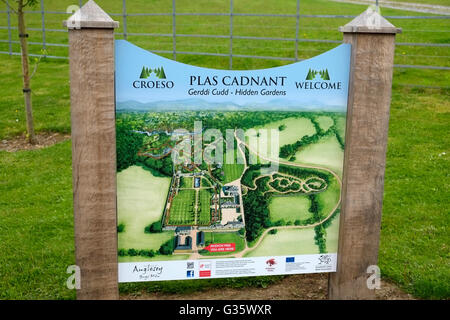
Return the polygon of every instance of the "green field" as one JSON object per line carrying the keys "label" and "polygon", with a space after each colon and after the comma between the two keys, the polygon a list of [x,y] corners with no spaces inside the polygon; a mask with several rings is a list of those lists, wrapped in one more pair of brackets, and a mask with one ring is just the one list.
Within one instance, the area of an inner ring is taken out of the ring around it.
{"label": "green field", "polygon": [[166,232],[155,234],[148,234],[144,233],[145,226],[157,221],[161,220],[166,197],[170,183],[170,178],[160,177],[155,177],[148,171],[138,166],[132,166],[122,171],[117,174],[117,188],[118,224],[125,224],[125,231],[118,233],[118,247],[125,249],[133,248],[136,249],[151,249],[158,250],[162,243],[170,239],[173,234]]}
{"label": "green field", "polygon": [[302,220],[310,218],[313,215],[308,211],[310,207],[310,201],[308,197],[299,195],[301,196],[276,196],[272,197],[269,207],[270,217],[273,222],[283,219],[287,222],[289,221],[293,223],[298,219]]}
{"label": "green field", "polygon": [[315,120],[317,120],[322,130],[326,131],[327,130],[334,124],[334,122],[332,118],[327,116],[320,116]]}
{"label": "green field", "polygon": [[203,177],[201,179],[201,187],[205,187],[207,188],[212,186],[210,181],[207,178]]}
{"label": "green field", "polygon": [[[181,254],[173,254],[171,255],[157,255],[153,257],[133,256],[125,256],[123,257],[119,256],[118,258],[118,262],[136,262],[157,261],[161,261],[182,260],[187,260],[189,257],[189,255]],[[173,232],[172,235],[173,237]]]}
{"label": "green field", "polygon": [[[224,157],[223,170],[225,175],[223,183],[226,184],[230,182],[234,181],[240,178],[242,174],[245,167],[244,164],[239,164],[238,161],[238,152],[239,152],[236,146],[235,145],[234,154],[234,158],[232,161],[228,161],[226,150],[224,147]],[[228,162],[232,162],[233,163],[228,163]]]}
{"label": "green field", "polygon": [[[129,35],[128,40],[148,50],[172,50],[172,16],[146,16],[127,16],[127,33],[143,33],[165,34],[169,36],[141,36]],[[264,17],[248,17],[236,16],[233,20],[233,35],[295,38],[296,18]],[[442,19],[419,20],[397,19],[391,21],[397,26],[403,28],[403,32],[397,36],[397,42],[428,43],[445,43],[449,40],[444,30],[448,30],[448,20]],[[447,47],[397,46],[395,53],[395,64],[437,65],[450,66]],[[233,39],[233,53],[247,55],[294,57],[295,43],[290,41],[279,41],[248,39]],[[181,34],[204,34],[229,35],[229,16],[181,16],[177,19],[176,31]],[[308,40],[315,39],[342,40],[342,35],[337,28],[350,21],[350,18],[315,18],[301,17],[299,38]],[[333,15],[357,15],[366,9],[368,5],[359,5],[333,2],[328,0],[301,0],[300,14]],[[234,3],[234,12],[239,13],[259,13],[292,14],[296,13],[296,1],[282,0],[245,0]],[[414,83],[424,85],[448,85],[449,74],[438,70],[418,70],[396,67],[394,76],[399,83]],[[187,52],[207,52],[228,54],[229,42],[227,38],[210,39],[186,37],[177,37],[176,42],[177,50]],[[229,4],[225,2],[204,0],[199,0],[194,3],[177,1],[176,8],[177,12],[229,12]],[[135,0],[127,4],[127,13],[172,13],[171,4],[164,0]],[[182,62],[221,69],[227,69],[229,65],[228,57],[218,57],[180,54],[176,58]],[[233,69],[256,69],[284,65],[291,62],[286,61],[241,58],[233,57]],[[335,43],[305,42],[299,42],[298,58],[303,59],[310,58],[334,47]],[[29,14],[28,27],[37,29],[29,31],[31,42],[38,42],[42,41],[41,16],[36,8],[37,14]],[[45,0],[45,10],[65,12],[67,7],[75,2],[71,0]],[[62,23],[69,15],[45,14],[46,27],[50,29],[62,29]],[[97,3],[109,13],[122,13],[122,1],[98,0]],[[431,14],[382,8],[382,14],[388,16],[402,15],[409,16],[432,16]],[[67,35],[62,32],[48,31],[46,35],[47,42],[68,44]],[[47,46],[48,54],[68,56],[68,49],[64,47]],[[42,46],[30,45],[30,52],[39,54]],[[119,16],[113,17],[121,23],[117,33],[123,33],[123,19]],[[0,33],[0,39],[8,39],[8,30],[2,29]],[[8,43],[0,43],[0,51],[8,51]],[[13,43],[13,51],[20,52],[18,44]],[[431,0],[436,3],[448,3],[448,1]],[[1,16],[6,26],[6,16],[3,12]],[[172,58],[171,53],[163,53],[167,58]],[[13,17],[12,26],[18,25]],[[18,40],[17,35],[13,33],[13,40]],[[429,0],[408,1],[411,2],[424,2]],[[65,99],[57,97],[60,102]],[[124,36],[116,35],[120,39]]]}
{"label": "green field", "polygon": [[312,254],[320,253],[318,247],[314,242],[315,233],[313,228],[309,228],[305,229],[279,229],[275,235],[267,234],[257,248],[244,255],[248,257],[271,256],[275,251],[277,255]]}
{"label": "green field", "polygon": [[[296,118],[287,118],[282,120],[269,123],[263,126],[252,128],[255,131],[247,130],[246,133],[247,140],[250,145],[251,141],[257,141],[258,145],[257,149],[253,148],[256,152],[256,150],[264,156],[276,159],[278,159],[279,150],[272,152],[271,146],[275,142],[271,142],[273,138],[270,130],[275,130],[279,136],[279,144],[278,148],[286,144],[292,144],[299,140],[306,135],[312,135],[316,132],[311,120],[301,117]],[[279,132],[279,127],[283,125],[286,128]],[[267,130],[265,136],[260,129]],[[258,137],[258,132],[261,135]]]}
{"label": "green field", "polygon": [[342,117],[340,117],[336,119],[336,127],[340,136],[344,139],[345,139],[346,129],[346,118]]}
{"label": "green field", "polygon": [[[245,247],[245,239],[236,232],[205,232],[205,244],[222,243],[235,243],[236,249],[235,253],[242,251]],[[203,252],[202,250],[201,254],[205,256],[213,256],[228,255],[233,252]]]}
{"label": "green field", "polygon": [[194,179],[191,177],[182,177],[184,176],[180,177],[180,188],[193,188],[194,185],[193,184]]}
{"label": "green field", "polygon": [[170,209],[170,214],[168,224],[171,225],[191,225],[195,223],[195,214],[194,209],[196,198],[196,191],[192,189],[183,189],[178,191],[177,195],[173,198]]}
{"label": "green field", "polygon": [[211,203],[211,199],[212,193],[208,190],[210,189],[204,190],[206,189],[201,189],[200,188],[198,197],[199,197],[198,201],[198,205],[199,211],[197,211],[198,218],[198,224],[201,225],[207,225],[210,223],[211,217],[210,209]]}
{"label": "green field", "polygon": [[329,225],[326,229],[326,244],[327,252],[333,253],[338,251],[338,243],[339,229],[339,225],[340,217],[335,217],[332,221],[330,227]]}
{"label": "green field", "polygon": [[296,160],[294,162],[296,163],[321,166],[331,169],[340,176],[342,176],[342,168],[344,152],[340,146],[335,136],[324,137],[322,137],[318,143],[301,148],[295,155]]}
{"label": "green field", "polygon": [[326,190],[317,194],[317,198],[320,204],[321,210],[321,214],[322,218],[324,218],[330,214],[336,206],[339,201],[340,195],[340,187],[338,181],[334,177],[329,184]]}
{"label": "green field", "polygon": [[[382,275],[416,297],[450,299],[450,290],[448,225],[450,225],[448,210],[450,161],[448,148],[450,115],[449,90],[407,88],[401,84],[415,84],[448,87],[450,76],[448,71],[395,68],[390,123],[379,259]],[[66,288],[66,267],[74,264],[71,152],[70,142],[64,142],[41,150],[10,153],[0,150],[0,299],[75,299],[75,292]],[[70,132],[69,68],[67,60],[43,59],[32,82],[35,124],[38,132]],[[2,92],[0,96],[0,139],[9,139],[25,132],[20,57],[0,56],[0,80]],[[265,286],[280,278],[258,277],[254,278],[158,282],[120,285],[121,291],[136,294],[141,291],[190,292],[213,287]],[[396,37],[398,42],[448,43],[448,20],[417,20],[400,19],[391,21],[404,32]],[[233,33],[237,35],[295,37],[295,18],[235,17]],[[396,46],[394,63],[450,66],[448,47]],[[233,39],[233,53],[293,57],[295,43],[274,41]],[[342,36],[336,28],[349,22],[349,18],[330,19],[301,17],[300,38],[340,40]],[[229,34],[229,17],[177,17],[177,33],[200,33]],[[301,14],[360,14],[367,6],[337,3],[323,0],[301,0]],[[235,11],[249,13],[294,13],[296,1],[279,0],[235,1]],[[230,39],[178,38],[176,50],[228,53]],[[146,32],[172,34],[171,17],[136,17],[128,17],[128,32]],[[200,0],[195,2],[177,2],[177,12],[229,12],[229,2]],[[199,66],[228,69],[228,57],[201,56],[178,54],[176,60]],[[128,13],[149,12],[172,12],[166,1],[127,0]],[[128,36],[130,41],[146,49],[172,50],[172,37],[146,37]],[[286,65],[289,61],[238,58],[234,57],[233,69],[255,69]],[[299,59],[306,59],[333,48],[337,44],[299,42]],[[45,0],[46,10],[64,11],[74,0]],[[96,2],[110,12],[120,13],[122,9],[122,1],[99,0]],[[44,17],[49,28],[60,29],[65,15],[49,14]],[[46,41],[67,43],[67,33],[48,31]],[[383,15],[403,15],[420,16],[427,14],[389,9],[382,9]],[[37,29],[41,28],[41,14],[29,15],[28,27]],[[48,47],[49,54],[67,55],[67,47]],[[41,31],[29,30],[29,41],[37,42],[41,41]],[[450,5],[448,0],[417,0],[408,2],[423,2]],[[30,45],[31,53],[39,53],[41,45]],[[8,51],[8,43],[0,43],[0,51]],[[7,39],[7,29],[0,31],[0,39]],[[305,243],[315,249],[312,236]],[[117,32],[122,32],[123,23],[120,16],[115,16],[122,26]],[[17,32],[12,31],[13,40],[18,42]],[[341,130],[346,127],[344,122],[339,121]],[[267,235],[272,238],[284,234],[280,231],[277,235]],[[19,51],[18,45],[13,43],[13,50]],[[167,256],[171,259],[183,256]]]}

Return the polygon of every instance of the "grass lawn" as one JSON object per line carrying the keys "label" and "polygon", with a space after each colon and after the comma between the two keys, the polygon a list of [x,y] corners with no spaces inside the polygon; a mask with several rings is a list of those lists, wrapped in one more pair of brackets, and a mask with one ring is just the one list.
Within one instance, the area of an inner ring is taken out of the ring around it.
{"label": "grass lawn", "polygon": [[195,223],[195,216],[194,207],[196,199],[196,191],[193,189],[183,189],[178,191],[178,193],[173,199],[171,204],[169,220],[169,224],[191,225]]}
{"label": "grass lawn", "polygon": [[[209,244],[218,243],[235,243],[236,249],[235,253],[242,251],[245,247],[245,239],[236,232],[205,232],[205,243],[211,243]],[[208,252],[200,254],[207,256],[228,255],[233,252]]]}
{"label": "grass lawn", "polygon": [[337,173],[340,176],[342,176],[342,167],[344,152],[341,148],[334,134],[333,136],[329,136],[321,138],[318,143],[313,144],[300,149],[295,155],[296,160],[293,162],[298,163],[305,164],[322,166],[330,169]]}
{"label": "grass lawn", "polygon": [[279,229],[277,233],[273,235],[271,234],[267,234],[257,248],[244,255],[247,257],[270,256],[274,255],[275,252],[278,255],[311,254],[319,253],[319,248],[314,242],[314,237],[315,235],[314,228],[309,228],[305,229]]}
{"label": "grass lawn", "polygon": [[194,181],[192,177],[181,177],[181,183],[180,188],[192,188],[194,187],[193,182]]}
{"label": "grass lawn", "polygon": [[346,122],[346,118],[344,117],[338,117],[336,120],[336,127],[338,131],[338,133],[344,140],[345,138]]}
{"label": "grass lawn", "polygon": [[203,177],[201,179],[201,187],[210,187],[212,186],[210,181],[207,178]]}
{"label": "grass lawn", "polygon": [[[159,254],[153,257],[133,256],[119,256],[118,259],[119,262],[137,262],[156,261],[161,261],[182,260],[187,260],[189,257],[189,255],[174,254],[170,255],[161,255]],[[173,237],[173,231],[171,234],[172,234]]]}
{"label": "grass lawn", "polygon": [[[450,159],[449,140],[450,107],[449,90],[409,89],[398,84],[415,84],[437,86],[448,86],[450,75],[448,71],[395,68],[394,73],[394,85],[392,98],[379,261],[382,275],[418,297],[448,299],[450,295],[449,246],[448,228],[450,216],[448,211]],[[42,150],[11,153],[0,152],[0,299],[73,299],[76,293],[65,288],[67,266],[74,264],[73,222],[71,184],[71,155],[70,142],[65,142]],[[49,131],[70,132],[68,62],[45,59],[41,63],[32,82],[35,123],[38,132]],[[0,54],[0,140],[25,132],[20,58]],[[267,285],[280,277],[258,277],[252,278],[157,282],[120,285],[122,293],[139,291],[190,292],[210,287]],[[233,31],[235,35],[295,38],[295,18],[236,17]],[[418,20],[399,19],[391,21],[404,32],[396,37],[398,42],[448,43],[448,24],[448,20]],[[450,66],[448,47],[396,46],[394,63]],[[177,33],[192,33],[229,34],[229,17],[181,16],[177,18]],[[300,37],[304,39],[319,39],[342,40],[342,35],[336,29],[351,19],[301,18],[300,22]],[[294,43],[273,41],[233,39],[233,53],[293,57]],[[268,13],[294,13],[296,1],[280,0],[245,0],[235,2],[235,12]],[[301,14],[360,14],[367,6],[338,3],[322,0],[301,0]],[[228,53],[229,39],[214,39],[177,37],[177,50]],[[172,34],[171,17],[151,17],[128,17],[128,32],[146,32]],[[204,0],[193,2],[177,1],[177,12],[228,12],[230,3]],[[199,56],[178,54],[176,60],[199,66],[228,69],[228,57]],[[137,0],[127,2],[128,13],[147,12],[172,12],[164,0]],[[172,37],[128,37],[130,41],[146,49],[172,50]],[[290,63],[286,61],[234,58],[233,69],[252,69],[273,67]],[[306,59],[333,48],[337,44],[299,42],[299,59]],[[45,0],[46,10],[63,11],[75,1],[69,0]],[[97,3],[109,12],[121,12],[122,1],[98,0]],[[61,29],[61,22],[67,16],[47,14],[45,18],[48,28]],[[48,31],[47,41],[55,43],[67,43],[67,33]],[[382,8],[383,15],[404,15],[418,16],[426,14]],[[41,14],[28,15],[28,28],[41,28]],[[49,47],[49,54],[67,55],[67,47]],[[40,42],[42,32],[29,30],[29,41]],[[409,2],[420,2],[449,4],[448,0],[418,0]],[[30,45],[31,53],[39,53],[40,45]],[[7,29],[0,31],[0,39],[7,39]],[[7,43],[0,43],[0,51],[8,51]],[[17,32],[12,32],[13,40],[18,41]],[[16,43],[12,49],[19,51]],[[341,130],[346,126],[339,122]]]}
{"label": "grass lawn", "polygon": [[[246,137],[250,144],[252,140],[257,141],[258,145],[257,149],[261,154],[268,157],[278,159],[279,152],[279,148],[285,145],[294,143],[306,135],[312,135],[316,132],[314,126],[310,120],[306,118],[287,118],[282,120],[269,123],[263,126],[252,128],[253,131],[246,130]],[[278,150],[272,154],[271,148],[272,146],[272,139],[271,130],[277,130],[279,137],[279,143]],[[258,130],[267,130],[267,136]],[[281,125],[285,126],[284,130],[280,131],[278,130]],[[257,137],[258,132],[261,134]],[[254,147],[253,150],[256,150]]]}
{"label": "grass lawn", "polygon": [[332,118],[327,116],[319,116],[317,119],[318,122],[322,130],[326,131],[327,130],[334,124],[334,122]]}
{"label": "grass lawn", "polygon": [[338,216],[332,220],[331,225],[326,228],[326,248],[328,253],[336,253],[338,249],[338,245],[339,227],[339,223],[340,217]]}
{"label": "grass lawn", "polygon": [[[243,161],[243,159],[239,159],[238,156],[241,156],[237,148],[237,146],[235,146],[234,152],[234,156],[233,163],[227,163],[229,162],[227,158],[227,151],[226,153],[224,148],[224,157],[223,170],[225,175],[223,183],[226,184],[240,178],[242,174],[245,167],[244,164],[240,164],[239,165],[238,160]],[[232,157],[232,155],[229,156]]]}
{"label": "grass lawn", "polygon": [[339,200],[340,191],[340,187],[338,181],[333,177],[328,186],[326,190],[317,194],[317,198],[319,202],[321,209],[321,213],[323,218],[329,215],[332,211],[338,202]]}
{"label": "grass lawn", "polygon": [[226,184],[240,178],[244,169],[244,165],[242,164],[225,164],[224,163],[223,168],[225,175],[224,182],[222,183]]}
{"label": "grass lawn", "polygon": [[133,248],[136,249],[151,249],[158,250],[160,246],[173,235],[169,232],[165,232],[157,234],[150,234],[144,233],[144,228],[154,222],[161,220],[166,197],[170,183],[170,178],[153,176],[152,173],[138,166],[132,166],[122,171],[117,174],[117,188],[118,224],[124,223],[125,227],[123,232],[118,233],[118,247],[125,249]]}
{"label": "grass lawn", "polygon": [[212,193],[208,190],[201,189],[200,188],[198,197],[199,197],[198,201],[198,205],[200,212],[198,216],[198,224],[203,225],[207,225],[210,223],[211,217],[210,209]]}
{"label": "grass lawn", "polygon": [[0,151],[0,291],[0,299],[75,299],[75,292],[67,289],[65,285],[68,275],[65,271],[69,265],[75,265],[72,196],[71,149],[71,142],[66,142],[41,150],[10,153]]}
{"label": "grass lawn", "polygon": [[450,100],[448,91],[443,93],[418,90],[412,90],[406,93],[394,87],[389,134],[387,157],[379,263],[382,275],[391,279],[416,296],[427,298],[450,298],[450,264],[448,228],[450,224],[448,201],[450,197],[450,153],[449,146]]}
{"label": "grass lawn", "polygon": [[306,196],[273,196],[271,198],[269,208],[271,221],[275,222],[283,218],[286,222],[290,221],[293,223],[298,219],[302,220],[307,219],[313,215],[308,211],[310,207],[310,199]]}
{"label": "grass lawn", "polygon": [[[296,18],[274,17],[250,17],[236,16],[233,20],[233,34],[242,36],[295,38]],[[448,30],[448,19],[413,20],[397,19],[391,21],[404,31],[397,36],[397,42],[448,43],[447,33],[442,31]],[[449,66],[448,47],[397,46],[395,53],[395,64],[403,64],[434,65]],[[176,31],[181,34],[204,34],[229,35],[229,16],[177,16]],[[295,42],[248,39],[233,39],[233,53],[237,54],[267,56],[294,57]],[[337,28],[349,22],[350,18],[313,18],[301,17],[299,27],[299,38],[308,40],[315,39],[342,40],[342,35]],[[302,0],[300,4],[300,13],[306,15],[310,14],[323,15],[357,15],[365,10],[368,6],[334,2],[327,0]],[[261,13],[294,14],[296,10],[296,1],[284,0],[244,0],[234,3],[234,13]],[[147,17],[143,16],[127,16],[127,32],[134,33],[172,34],[172,15]],[[397,68],[394,76],[399,83],[415,83],[423,85],[433,85],[448,86],[449,80],[448,72],[433,70],[420,70]],[[210,39],[185,37],[177,37],[176,42],[177,50],[192,52],[209,52],[229,54],[229,42],[227,38]],[[177,1],[176,12],[229,12],[229,3],[221,1],[200,0],[193,2]],[[134,0],[127,2],[127,13],[172,13],[171,4],[164,0]],[[171,36],[139,36],[129,35],[128,40],[147,50],[172,50],[173,43]],[[180,54],[176,55],[179,61],[195,65],[207,66],[220,69],[227,69],[229,65],[228,57],[218,57]],[[283,61],[233,57],[233,69],[256,69],[284,65],[291,62]],[[299,42],[298,58],[307,59],[334,47],[334,43],[300,42]],[[37,6],[37,14],[28,14],[27,26],[37,30],[29,30],[29,40],[33,42],[42,41],[41,22],[41,15]],[[60,74],[50,78],[36,76],[34,83],[42,88],[52,88],[57,91],[65,74],[63,70]],[[65,12],[68,6],[74,4],[74,0],[45,0],[45,10]],[[45,14],[46,27],[50,29],[62,29],[61,21],[67,19],[68,15]],[[98,0],[98,4],[108,13],[122,13],[122,1]],[[46,37],[47,42],[68,44],[67,33],[48,31]],[[382,14],[388,16],[402,15],[409,16],[422,16],[431,14],[382,8]],[[66,47],[48,46],[47,51],[52,55],[68,56]],[[65,98],[56,96],[60,103],[45,103],[46,108],[57,108]],[[39,53],[42,47],[38,45],[30,45],[30,53]],[[0,32],[0,39],[8,40],[8,30],[3,28]],[[123,22],[120,16],[113,17],[121,23],[117,33],[123,32]],[[448,3],[448,0],[417,0],[423,2]],[[0,43],[0,51],[8,51],[8,43]],[[13,51],[20,52],[18,43],[13,43]],[[12,27],[17,25],[16,18],[12,17]],[[13,31],[13,40],[18,41],[18,35]],[[9,87],[8,92],[19,92],[13,87]],[[2,12],[1,19],[6,22],[6,15]],[[171,58],[173,54],[167,53],[161,55]],[[64,128],[68,130],[69,126],[66,122]],[[63,85],[67,87],[69,82],[65,81]],[[49,87],[50,82],[56,86]],[[3,2],[0,7],[4,11]],[[122,35],[116,35],[121,40]]]}

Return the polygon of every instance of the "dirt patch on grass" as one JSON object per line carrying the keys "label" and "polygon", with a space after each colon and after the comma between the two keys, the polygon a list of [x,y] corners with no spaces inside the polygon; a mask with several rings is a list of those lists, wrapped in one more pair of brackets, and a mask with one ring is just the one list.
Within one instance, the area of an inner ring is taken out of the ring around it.
{"label": "dirt patch on grass", "polygon": [[0,151],[4,151],[13,152],[24,150],[32,150],[39,149],[50,146],[63,141],[70,139],[70,134],[55,133],[49,132],[44,132],[36,135],[37,144],[33,145],[28,142],[25,134],[10,139],[6,139],[0,140]]}
{"label": "dirt patch on grass", "polygon": [[[236,289],[232,288],[217,288],[191,293],[184,294],[152,293],[141,292],[132,294],[122,294],[119,299],[128,300],[206,300],[220,300],[224,299],[231,300],[320,300],[327,299],[328,278],[328,274],[301,274],[297,275],[287,276],[278,282],[265,288],[259,288],[253,287]],[[412,300],[415,298],[404,292],[389,282],[382,281],[380,290],[376,290],[376,299],[383,300]]]}

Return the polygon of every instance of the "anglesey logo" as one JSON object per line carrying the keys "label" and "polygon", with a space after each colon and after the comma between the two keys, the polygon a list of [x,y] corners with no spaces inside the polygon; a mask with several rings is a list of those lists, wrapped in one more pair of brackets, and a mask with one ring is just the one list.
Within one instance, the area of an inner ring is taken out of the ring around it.
{"label": "anglesey logo", "polygon": [[140,79],[146,79],[150,77],[153,72],[157,78],[162,79],[166,79],[166,75],[163,67],[156,68],[152,70],[153,69],[143,66],[140,76]]}
{"label": "anglesey logo", "polygon": [[318,71],[309,69],[308,73],[305,80],[313,80],[316,78],[317,74],[319,74],[322,80],[327,81],[331,80],[327,69]]}

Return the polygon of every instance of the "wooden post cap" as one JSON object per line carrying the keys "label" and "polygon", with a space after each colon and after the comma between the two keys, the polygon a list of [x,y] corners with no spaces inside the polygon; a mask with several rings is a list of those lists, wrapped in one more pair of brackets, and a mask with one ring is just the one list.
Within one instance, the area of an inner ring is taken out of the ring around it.
{"label": "wooden post cap", "polygon": [[347,33],[375,33],[394,34],[401,33],[402,29],[396,27],[383,17],[375,10],[370,7],[369,8],[350,22],[344,26],[338,28],[340,32]]}
{"label": "wooden post cap", "polygon": [[93,28],[108,29],[114,29],[119,27],[119,23],[115,21],[105,12],[92,0],[89,1],[77,11],[67,20],[63,22],[63,25],[69,29]]}

